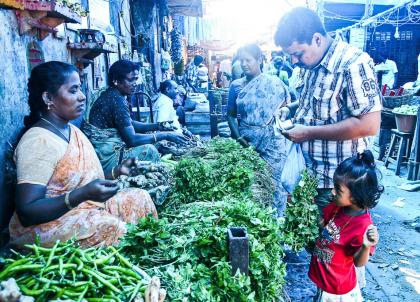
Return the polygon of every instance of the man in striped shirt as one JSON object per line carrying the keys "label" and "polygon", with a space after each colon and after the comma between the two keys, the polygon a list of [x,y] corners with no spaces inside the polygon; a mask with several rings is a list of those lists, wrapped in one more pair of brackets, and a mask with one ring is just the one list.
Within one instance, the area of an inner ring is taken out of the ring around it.
{"label": "man in striped shirt", "polygon": [[281,46],[285,52],[291,55],[292,63],[306,70],[300,80],[301,91],[300,100],[281,110],[283,119],[297,108],[294,117],[295,127],[283,133],[289,140],[301,144],[307,166],[314,171],[319,180],[318,193],[316,201],[320,211],[330,202],[330,196],[333,185],[333,174],[339,163],[348,157],[371,147],[372,136],[376,134],[380,126],[381,98],[375,74],[373,61],[368,54],[342,41],[338,38],[334,39],[326,33],[324,26],[316,13],[306,8],[300,7],[293,9],[280,20],[275,37],[276,44]]}

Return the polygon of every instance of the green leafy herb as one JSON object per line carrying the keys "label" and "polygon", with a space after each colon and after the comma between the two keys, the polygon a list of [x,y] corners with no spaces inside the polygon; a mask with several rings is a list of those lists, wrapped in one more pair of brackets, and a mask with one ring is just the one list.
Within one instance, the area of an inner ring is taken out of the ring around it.
{"label": "green leafy herb", "polygon": [[306,247],[310,247],[314,242],[317,237],[319,232],[318,227],[318,220],[319,218],[318,209],[314,202],[314,199],[317,194],[317,190],[316,190],[318,182],[316,178],[311,175],[307,170],[303,171],[301,179],[294,189],[291,200],[288,203],[286,208],[285,219],[283,226],[285,243],[291,246],[292,250],[297,252]]}

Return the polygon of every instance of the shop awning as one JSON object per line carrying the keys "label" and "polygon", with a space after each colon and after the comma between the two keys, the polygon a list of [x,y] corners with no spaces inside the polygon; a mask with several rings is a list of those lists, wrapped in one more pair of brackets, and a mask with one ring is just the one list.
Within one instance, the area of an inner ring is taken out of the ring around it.
{"label": "shop awning", "polygon": [[202,0],[168,0],[168,5],[169,9],[172,14],[179,14],[187,16],[198,17],[203,17]]}

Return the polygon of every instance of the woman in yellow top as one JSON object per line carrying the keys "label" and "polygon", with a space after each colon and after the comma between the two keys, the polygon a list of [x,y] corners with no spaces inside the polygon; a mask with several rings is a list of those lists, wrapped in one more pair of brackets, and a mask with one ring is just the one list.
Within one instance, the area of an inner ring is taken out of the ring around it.
{"label": "woman in yellow top", "polygon": [[131,167],[136,161],[131,158],[107,171],[103,171],[97,156],[91,144],[81,131],[68,122],[82,115],[85,108],[85,97],[80,89],[81,83],[75,67],[65,63],[52,61],[39,65],[32,70],[28,84],[30,115],[25,118],[26,131],[22,137],[15,151],[15,160],[17,169],[16,211],[9,225],[12,246],[20,247],[24,244],[33,242],[38,234],[42,245],[51,246],[58,240],[66,241],[74,236],[82,246],[109,245],[117,242],[126,230],[126,223],[136,223],[139,218],[150,213],[157,217],[155,206],[147,192],[139,189],[128,189],[118,192],[118,186],[111,180],[122,174],[128,174]]}

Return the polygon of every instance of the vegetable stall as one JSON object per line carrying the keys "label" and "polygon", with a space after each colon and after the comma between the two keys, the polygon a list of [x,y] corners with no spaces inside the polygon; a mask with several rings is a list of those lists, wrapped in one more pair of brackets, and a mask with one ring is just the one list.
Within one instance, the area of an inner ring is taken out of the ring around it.
{"label": "vegetable stall", "polygon": [[[316,233],[317,212],[312,200],[316,193],[316,180],[305,170],[292,195],[284,218],[277,218],[271,206],[274,189],[269,168],[253,148],[243,148],[235,140],[216,138],[204,144],[191,149],[176,161],[168,156],[163,157],[161,164],[140,163],[132,177],[118,179],[121,189],[131,186],[143,188],[155,194],[154,199],[158,205],[159,219],[148,217],[142,218],[137,225],[129,225],[127,233],[116,247],[99,247],[82,249],[73,242],[58,242],[51,248],[46,248],[37,243],[26,246],[27,251],[15,252],[8,258],[2,259],[0,301],[151,301],[155,302],[168,301],[277,301],[282,298],[286,266],[283,260],[285,244],[295,251],[305,248],[315,239]],[[231,227],[244,227],[247,231],[249,242],[249,273],[233,272],[229,260],[229,250],[227,242],[227,230]],[[303,223],[300,217],[307,217]]]}

